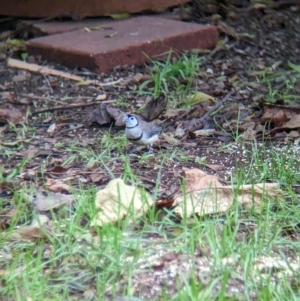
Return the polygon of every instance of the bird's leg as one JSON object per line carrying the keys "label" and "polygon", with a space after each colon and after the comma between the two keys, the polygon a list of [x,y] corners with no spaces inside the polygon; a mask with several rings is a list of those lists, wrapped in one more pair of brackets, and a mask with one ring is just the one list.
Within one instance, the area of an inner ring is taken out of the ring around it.
{"label": "bird's leg", "polygon": [[153,154],[153,145],[151,144],[149,145],[148,154]]}
{"label": "bird's leg", "polygon": [[131,154],[135,152],[137,148],[137,146],[133,146],[129,151],[128,154]]}
{"label": "bird's leg", "polygon": [[134,145],[136,146],[132,147],[128,153],[128,154],[132,154],[137,152],[141,152],[143,148],[144,150],[145,146],[146,145]]}

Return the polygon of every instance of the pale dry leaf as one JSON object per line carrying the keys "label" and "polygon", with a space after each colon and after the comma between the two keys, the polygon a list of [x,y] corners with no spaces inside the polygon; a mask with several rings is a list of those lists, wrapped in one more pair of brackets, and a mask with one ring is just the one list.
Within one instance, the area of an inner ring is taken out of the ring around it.
{"label": "pale dry leaf", "polygon": [[96,208],[99,209],[99,212],[92,222],[92,226],[101,226],[108,223],[112,223],[120,221],[126,217],[128,213],[134,218],[142,216],[149,208],[154,203],[150,195],[146,192],[142,192],[140,188],[134,187],[135,186],[126,185],[122,179],[118,178],[110,181],[105,188],[97,192],[95,202]]}
{"label": "pale dry leaf", "polygon": [[12,80],[14,81],[12,82],[21,82],[27,80],[27,78],[26,73],[22,73],[24,74],[18,74],[14,76],[13,76]]}
{"label": "pale dry leaf", "polygon": [[182,138],[185,134],[185,129],[181,126],[183,125],[179,125],[176,129],[175,134],[174,132],[174,137],[178,138]]}
{"label": "pale dry leaf", "polygon": [[96,174],[91,174],[90,177],[93,183],[96,183],[102,180],[103,178],[103,174],[95,173]]}
{"label": "pale dry leaf", "polygon": [[299,131],[291,131],[288,135],[289,138],[294,138],[292,139],[299,138],[300,134]]}
{"label": "pale dry leaf", "polygon": [[285,127],[291,129],[300,128],[300,115],[294,115],[291,119],[283,124],[282,127]]}
{"label": "pale dry leaf", "polygon": [[190,170],[185,170],[185,176],[186,186],[184,194],[178,193],[174,198],[174,205],[177,205],[174,211],[181,217],[185,214],[189,217],[194,214],[199,215],[211,214],[224,212],[230,208],[234,204],[235,200],[245,207],[258,208],[264,205],[262,199],[267,196],[272,198],[279,199],[283,198],[282,192],[280,190],[279,184],[275,183],[262,183],[250,185],[243,185],[236,187],[230,185],[224,186],[219,182],[217,176],[208,175],[203,171],[196,169],[192,169]]}
{"label": "pale dry leaf", "polygon": [[48,222],[49,221],[49,217],[47,215],[41,214],[36,214],[32,220],[31,222],[31,226],[34,227],[40,227],[40,225],[42,225]]}
{"label": "pale dry leaf", "polygon": [[164,140],[165,139],[166,142],[170,144],[175,146],[176,145],[180,144],[181,142],[181,141],[173,137],[174,136],[169,133],[168,134],[166,133],[162,133],[161,136]]}
{"label": "pale dry leaf", "polygon": [[53,192],[61,192],[63,191],[70,192],[71,187],[63,182],[64,181],[53,179],[48,179],[45,185],[48,189],[49,190]]}
{"label": "pale dry leaf", "polygon": [[41,239],[46,238],[45,232],[46,231],[41,229],[37,226],[33,226],[29,225],[31,226],[25,226],[16,230],[12,234],[7,237],[7,239],[12,241],[21,240],[26,240],[33,241],[37,239]]}
{"label": "pale dry leaf", "polygon": [[199,129],[201,130],[197,130],[193,132],[192,131],[193,137],[203,136],[204,137],[212,136],[215,132],[215,129]]}
{"label": "pale dry leaf", "polygon": [[21,151],[16,153],[15,156],[25,157],[26,158],[30,159],[37,155],[39,153],[39,149],[33,147],[29,147],[29,149],[23,150]]}
{"label": "pale dry leaf", "polygon": [[205,93],[201,92],[196,92],[195,94],[189,97],[185,100],[185,103],[191,104],[195,105],[194,104],[202,103],[208,101],[212,103],[216,103],[216,99],[213,97]]}
{"label": "pale dry leaf", "polygon": [[53,120],[53,116],[49,116],[49,117],[43,120],[43,123],[49,123]]}
{"label": "pale dry leaf", "polygon": [[71,204],[74,200],[73,196],[59,193],[49,192],[44,192],[40,190],[37,190],[35,194],[35,198],[33,202],[34,206],[37,211],[47,211],[58,207],[67,204]]}
{"label": "pale dry leaf", "polygon": [[[14,96],[15,95],[10,92],[1,92],[0,94],[0,98],[1,97],[3,101],[11,103],[15,103],[16,101]],[[4,91],[6,89],[4,85],[3,87]]]}
{"label": "pale dry leaf", "polygon": [[239,36],[236,32],[234,28],[234,27],[228,25],[223,22],[219,22],[218,26],[217,27],[220,32],[226,34],[226,35],[235,39],[238,39],[239,37]]}
{"label": "pale dry leaf", "polygon": [[57,128],[56,123],[53,123],[48,127],[47,132],[49,134],[53,134]]}
{"label": "pale dry leaf", "polygon": [[107,98],[107,94],[99,94],[96,98],[95,100],[98,101],[105,100]]}
{"label": "pale dry leaf", "polygon": [[110,34],[107,34],[103,37],[110,38],[111,38],[117,35],[118,32],[116,31]]}
{"label": "pale dry leaf", "polygon": [[225,166],[216,164],[204,164],[205,166],[215,171],[217,171],[224,170],[225,168]]}
{"label": "pale dry leaf", "polygon": [[239,128],[240,128],[241,131],[246,131],[248,129],[254,130],[256,125],[256,122],[252,121],[246,121],[245,123],[241,124]]}
{"label": "pale dry leaf", "polygon": [[243,140],[248,141],[254,141],[257,133],[256,131],[250,128],[249,128],[244,132],[243,139]]}
{"label": "pale dry leaf", "polygon": [[[124,79],[123,85],[127,86],[128,85],[133,84],[137,84],[141,81],[146,77],[148,81],[149,78],[148,78],[144,75],[140,73],[136,73],[135,75],[130,75]],[[150,78],[151,80],[151,77]]]}

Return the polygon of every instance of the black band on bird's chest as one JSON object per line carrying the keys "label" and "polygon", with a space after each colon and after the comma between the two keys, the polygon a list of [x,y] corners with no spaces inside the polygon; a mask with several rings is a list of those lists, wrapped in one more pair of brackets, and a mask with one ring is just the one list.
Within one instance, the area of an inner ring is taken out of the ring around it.
{"label": "black band on bird's chest", "polygon": [[129,141],[137,141],[141,139],[143,135],[143,131],[140,136],[137,138],[128,138]]}
{"label": "black band on bird's chest", "polygon": [[131,129],[137,127],[139,125],[139,121],[137,119],[137,124],[134,126],[130,127],[126,126],[127,129]]}

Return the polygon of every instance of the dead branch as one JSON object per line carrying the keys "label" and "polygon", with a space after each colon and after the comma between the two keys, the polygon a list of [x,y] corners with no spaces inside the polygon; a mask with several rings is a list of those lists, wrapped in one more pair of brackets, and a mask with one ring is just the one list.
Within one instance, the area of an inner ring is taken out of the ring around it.
{"label": "dead branch", "polygon": [[32,112],[31,116],[32,115],[36,115],[42,113],[56,111],[62,110],[66,110],[75,108],[79,108],[84,107],[97,105],[103,103],[111,103],[115,101],[113,100],[106,100],[108,101],[97,102],[85,103],[81,103],[73,105],[65,106],[59,106],[51,108],[41,110]]}

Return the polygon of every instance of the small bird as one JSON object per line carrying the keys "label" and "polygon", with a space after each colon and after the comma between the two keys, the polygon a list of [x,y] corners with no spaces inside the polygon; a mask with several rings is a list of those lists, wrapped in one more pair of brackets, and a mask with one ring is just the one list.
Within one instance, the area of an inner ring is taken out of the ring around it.
{"label": "small bird", "polygon": [[147,122],[136,116],[135,116],[128,114],[124,117],[123,121],[124,120],[126,126],[125,130],[125,134],[128,140],[134,144],[139,145],[149,145],[149,149],[148,153],[152,153],[153,151],[152,145],[158,138],[159,133],[162,131],[162,127],[158,126],[151,122]]}

